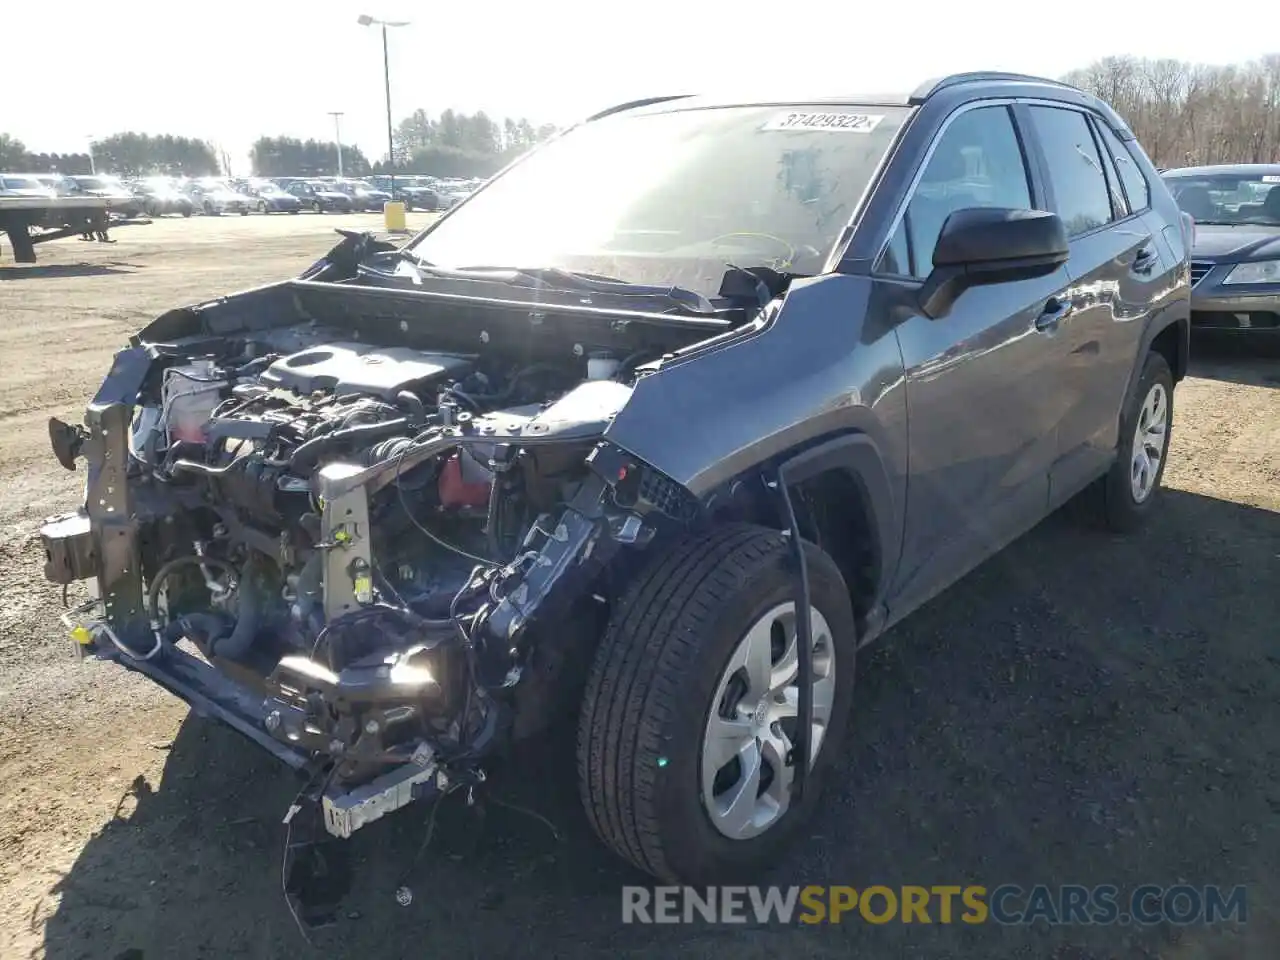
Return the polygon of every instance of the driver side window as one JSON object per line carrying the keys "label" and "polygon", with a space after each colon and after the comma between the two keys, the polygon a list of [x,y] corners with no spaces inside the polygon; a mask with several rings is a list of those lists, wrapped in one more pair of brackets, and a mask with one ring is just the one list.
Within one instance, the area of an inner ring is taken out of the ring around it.
{"label": "driver side window", "polygon": [[953,120],[940,137],[881,261],[879,272],[922,279],[932,270],[932,258],[937,239],[945,220],[956,210],[975,207],[1031,208],[1031,194],[1024,156],[1008,106],[989,106],[965,111]]}

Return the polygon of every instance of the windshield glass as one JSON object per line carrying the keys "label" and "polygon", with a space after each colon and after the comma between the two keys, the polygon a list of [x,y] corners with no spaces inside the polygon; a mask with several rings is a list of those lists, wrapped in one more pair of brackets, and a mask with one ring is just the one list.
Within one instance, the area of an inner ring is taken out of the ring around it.
{"label": "windshield glass", "polygon": [[1280,227],[1280,168],[1273,173],[1196,175],[1190,176],[1166,176],[1166,181],[1181,209],[1191,215],[1197,222],[1212,224],[1252,224]]}
{"label": "windshield glass", "polygon": [[818,273],[909,110],[889,107],[750,106],[617,115],[590,122],[545,145],[482,190],[412,245],[413,252],[428,263],[449,267],[559,267],[644,284],[674,284],[714,296],[728,264],[746,267],[762,265],[797,274]]}

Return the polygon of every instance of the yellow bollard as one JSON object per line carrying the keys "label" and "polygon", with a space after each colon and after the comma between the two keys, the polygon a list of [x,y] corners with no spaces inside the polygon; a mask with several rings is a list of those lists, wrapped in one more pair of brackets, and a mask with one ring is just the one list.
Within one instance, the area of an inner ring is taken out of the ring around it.
{"label": "yellow bollard", "polygon": [[394,233],[407,233],[405,205],[400,201],[387,201],[384,206],[384,217],[386,231]]}

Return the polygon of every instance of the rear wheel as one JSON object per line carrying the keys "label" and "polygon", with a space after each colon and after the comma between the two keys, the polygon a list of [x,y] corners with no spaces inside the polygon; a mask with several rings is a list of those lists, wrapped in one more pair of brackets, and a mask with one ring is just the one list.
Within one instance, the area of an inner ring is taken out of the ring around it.
{"label": "rear wheel", "polygon": [[258,205],[258,210],[261,214],[265,214],[269,213],[268,205],[265,200],[261,200]]}
{"label": "rear wheel", "polygon": [[1165,357],[1154,352],[1147,355],[1137,386],[1122,416],[1117,457],[1110,471],[1081,494],[1076,508],[1096,524],[1117,532],[1129,532],[1137,528],[1154,508],[1167,462],[1173,419],[1174,380]]}
{"label": "rear wheel", "polygon": [[313,202],[313,211],[318,214],[325,212],[321,203],[319,200]]}
{"label": "rear wheel", "polygon": [[794,753],[799,691],[796,618],[788,541],[774,530],[736,524],[678,543],[637,578],[615,611],[593,663],[579,724],[578,753],[580,792],[594,830],[613,850],[645,871],[672,883],[711,883],[770,867],[816,807],[824,774],[839,753],[853,694],[856,630],[848,591],[834,562],[816,546],[805,544],[810,580],[814,678],[810,777],[803,800],[792,804],[791,789],[798,759]]}

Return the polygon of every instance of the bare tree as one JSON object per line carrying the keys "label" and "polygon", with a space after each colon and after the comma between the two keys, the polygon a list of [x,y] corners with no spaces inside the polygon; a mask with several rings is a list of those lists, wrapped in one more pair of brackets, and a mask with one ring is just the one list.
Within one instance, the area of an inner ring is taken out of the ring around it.
{"label": "bare tree", "polygon": [[1067,82],[1097,95],[1112,105],[1133,130],[1154,162],[1161,167],[1240,162],[1280,162],[1280,54],[1270,54],[1255,62],[1233,65],[1200,65],[1168,59],[1151,60],[1132,57],[1108,57],[1063,77]]}

